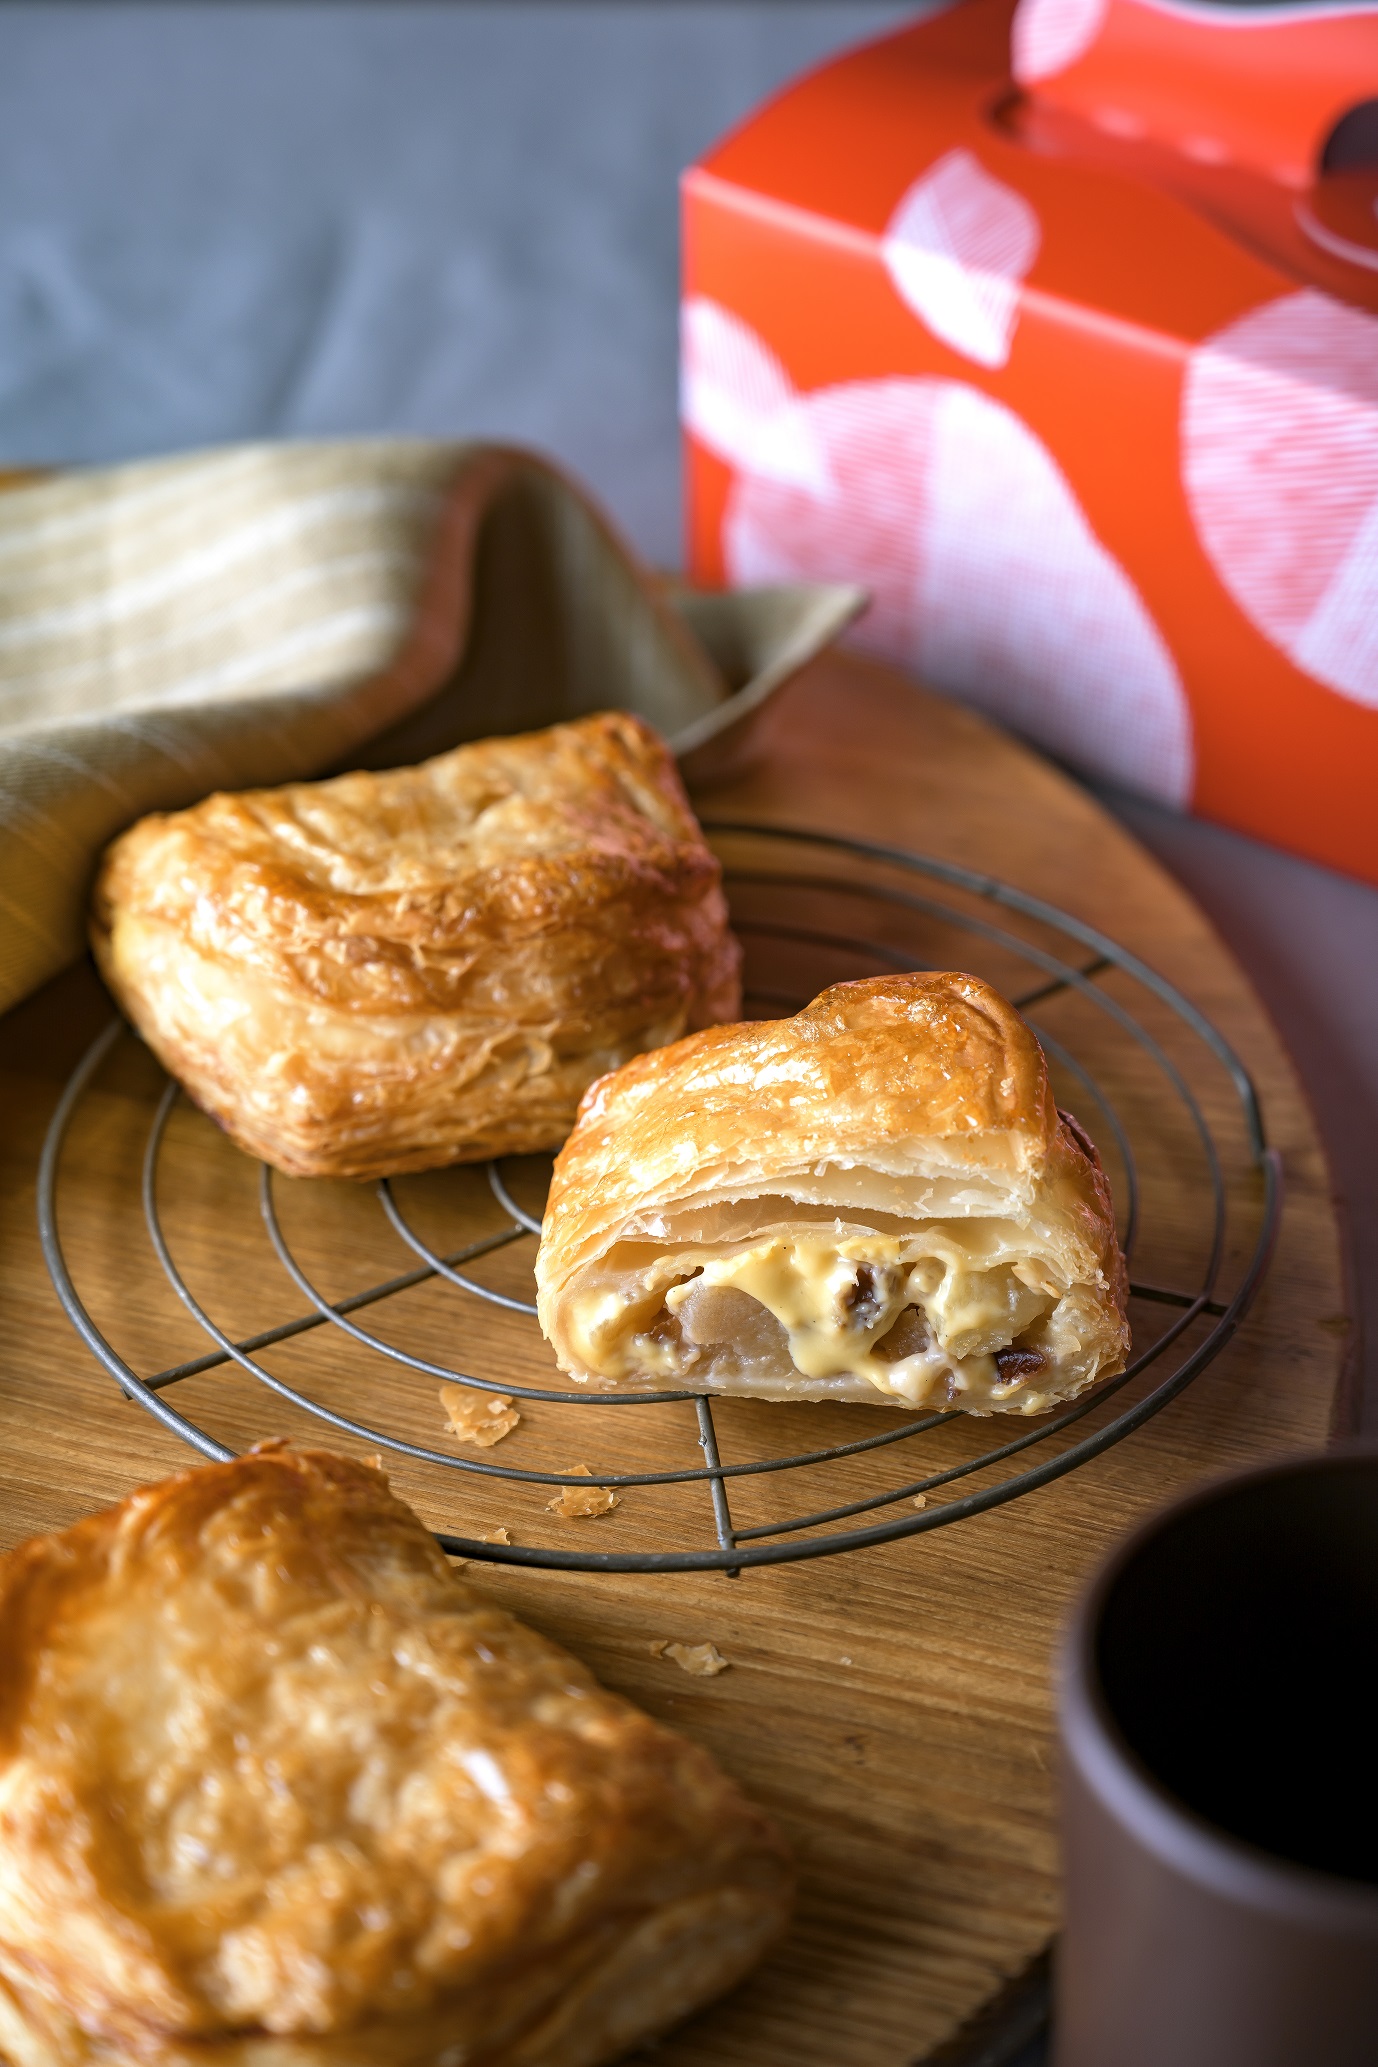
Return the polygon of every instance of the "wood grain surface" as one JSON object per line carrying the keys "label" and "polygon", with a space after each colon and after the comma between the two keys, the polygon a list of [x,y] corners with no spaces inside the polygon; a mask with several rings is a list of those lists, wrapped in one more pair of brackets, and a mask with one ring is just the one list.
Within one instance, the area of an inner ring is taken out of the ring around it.
{"label": "wood grain surface", "polygon": [[[1228,1036],[1252,1073],[1288,1181],[1282,1234],[1264,1290],[1232,1346],[1179,1398],[1127,1441],[1058,1482],[987,1514],[879,1548],[743,1574],[593,1575],[494,1567],[483,1579],[503,1601],[585,1657],[605,1680],[706,1744],[783,1821],[799,1854],[803,1892],[796,1930],[766,1971],[657,2049],[663,2067],[904,2067],[938,2048],[1046,1944],[1059,1912],[1052,1786],[1054,1649],[1071,1598],[1110,1542],[1156,1504],[1210,1473],[1326,1440],[1342,1407],[1346,1330],[1338,1240],[1320,1150],[1287,1061],[1239,970],[1185,895],[1074,784],[975,717],[858,658],[830,656],[779,696],[762,724],[760,759],[697,796],[705,818],[744,816],[890,840],[997,874],[1104,928],[1180,986]],[[0,1547],[57,1526],[192,1460],[185,1446],[122,1396],[75,1336],[55,1298],[38,1249],[34,1181],[41,1140],[62,1084],[110,1009],[92,974],[76,969],[0,1022]],[[142,1050],[125,1038],[81,1105],[63,1162],[60,1227],[76,1281],[99,1325],[143,1374],[195,1357],[207,1343],[158,1270],[138,1208],[138,1169],[161,1078]],[[173,1114],[159,1185],[167,1229],[189,1285],[232,1333],[286,1321],[305,1305],[268,1247],[258,1210],[256,1168],[184,1105]],[[1209,1227],[1209,1203],[1188,1128],[1151,1063],[1073,992],[1039,1007],[1039,1025],[1095,1065],[1143,1143],[1144,1243],[1135,1271],[1157,1283],[1183,1283]],[[516,1543],[616,1548],[707,1540],[703,1487],[633,1488],[606,1518],[568,1523],[545,1513],[546,1488],[485,1480],[391,1457],[392,1480],[434,1526],[473,1536],[505,1525]],[[691,1468],[700,1463],[692,1410],[561,1409],[536,1403],[488,1461],[542,1470]],[[548,1383],[554,1367],[531,1326],[432,1280],[361,1320],[419,1355],[516,1382]],[[435,1381],[379,1359],[326,1326],[272,1351],[271,1369],[340,1410],[441,1450],[447,1445]],[[281,1222],[304,1265],[332,1300],[414,1264],[365,1187],[280,1183]],[[1232,1288],[1257,1227],[1260,1192],[1230,1084],[1163,1012],[1154,1027],[1187,1071],[1223,1144],[1232,1229],[1223,1279]],[[188,1379],[166,1395],[234,1448],[277,1431],[321,1441],[320,1426],[230,1366]],[[725,1457],[741,1459],[789,1446],[802,1448],[875,1431],[882,1409],[741,1404],[717,1410]],[[500,1224],[477,1172],[412,1179],[398,1195],[427,1240],[450,1246],[456,1228]],[[886,1490],[907,1474],[882,1450],[817,1483],[818,1505]],[[733,1482],[739,1523],[762,1525],[798,1501],[776,1478]],[[731,1669],[693,1678],[650,1646],[664,1638],[717,1644]],[[937,920],[926,944],[999,981],[1011,958],[991,945],[980,962]],[[529,1285],[530,1245],[522,1243],[474,1267],[520,1296]],[[992,1440],[987,1421],[942,1436],[952,1457]],[[1171,1310],[1135,1311],[1136,1332],[1162,1326]],[[841,947],[833,974],[863,973]],[[1099,979],[1130,1003],[1124,977]]]}

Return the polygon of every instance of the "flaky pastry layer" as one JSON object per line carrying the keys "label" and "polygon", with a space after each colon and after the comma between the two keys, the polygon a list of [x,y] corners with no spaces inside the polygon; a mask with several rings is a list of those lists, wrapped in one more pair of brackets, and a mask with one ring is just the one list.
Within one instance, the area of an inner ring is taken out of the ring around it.
{"label": "flaky pastry layer", "polygon": [[1126,1278],[1109,1193],[1094,1147],[1074,1120],[1056,1111],[1040,1046],[1012,1006],[976,977],[951,973],[888,977],[832,987],[794,1018],[711,1029],[630,1063],[592,1088],[555,1167],[537,1266],[539,1316],[563,1371],[577,1379],[774,1397],[1036,1413],[1123,1369],[1129,1343]]}
{"label": "flaky pastry layer", "polygon": [[784,1926],[792,1877],[773,1828],[703,1752],[600,1687],[584,1667],[466,1585],[377,1469],[272,1445],[231,1463],[187,1471],[66,1532],[23,1545],[0,1563],[0,2046],[14,2067],[374,2067],[596,2067],[736,1982]]}
{"label": "flaky pastry layer", "polygon": [[475,742],[415,767],[210,798],[187,811],[144,818],[108,849],[93,895],[92,940],[101,971],[123,1009],[168,1069],[241,1146],[290,1174],[366,1178],[560,1145],[587,1085],[632,1056],[739,1010],[739,952],[729,930],[718,864],[704,842],[667,749],[641,720],[616,712],[526,735]]}

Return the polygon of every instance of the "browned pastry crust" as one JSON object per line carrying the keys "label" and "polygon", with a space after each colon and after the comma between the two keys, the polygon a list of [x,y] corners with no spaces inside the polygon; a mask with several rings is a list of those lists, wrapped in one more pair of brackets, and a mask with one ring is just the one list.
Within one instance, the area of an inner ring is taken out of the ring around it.
{"label": "browned pastry crust", "polygon": [[169,1070],[241,1146],[290,1174],[363,1178],[560,1145],[587,1085],[634,1054],[739,1010],[739,952],[728,929],[719,866],[704,842],[667,749],[641,720],[619,713],[464,746],[416,767],[207,798],[190,810],[142,819],[108,849],[93,895],[92,940],[102,972],[123,1009]]}
{"label": "browned pastry crust", "polygon": [[633,1061],[592,1088],[554,1170],[537,1267],[540,1320],[564,1371],[581,1380],[675,1382],[694,1389],[1034,1413],[1125,1367],[1127,1283],[1108,1188],[1089,1138],[1056,1110],[1039,1044],[1012,1007],[978,978],[953,973],[901,975],[833,986],[794,1018],[711,1029]]}
{"label": "browned pastry crust", "polygon": [[269,1446],[232,1463],[191,1470],[0,1561],[0,2053],[24,2067],[597,2067],[739,1980],[784,1926],[791,1875],[773,1828],[703,1752],[600,1687],[584,1667],[466,1585],[379,1471],[334,1456]]}

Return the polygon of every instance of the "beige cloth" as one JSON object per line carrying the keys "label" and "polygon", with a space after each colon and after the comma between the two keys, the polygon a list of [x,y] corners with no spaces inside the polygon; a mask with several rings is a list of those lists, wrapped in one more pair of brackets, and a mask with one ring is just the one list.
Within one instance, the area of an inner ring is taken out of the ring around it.
{"label": "beige cloth", "polygon": [[523,730],[601,708],[630,708],[658,726],[692,770],[739,733],[760,701],[856,614],[856,590],[781,590],[722,597],[675,595],[647,577],[580,492],[534,456],[501,447],[392,441],[244,446],[11,486],[0,498],[0,1010],[25,995],[82,951],[89,879],[104,843],[143,812],[185,805],[214,789],[276,783],[349,765],[394,766],[486,734]]}

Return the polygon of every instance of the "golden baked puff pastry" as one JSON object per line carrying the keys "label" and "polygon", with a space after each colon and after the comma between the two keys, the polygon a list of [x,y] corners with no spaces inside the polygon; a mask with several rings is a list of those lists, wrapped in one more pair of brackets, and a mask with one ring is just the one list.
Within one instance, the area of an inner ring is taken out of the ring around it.
{"label": "golden baked puff pastry", "polygon": [[557,1148],[570,1128],[583,1089],[634,1054],[739,1011],[739,950],[729,930],[718,864],[703,840],[667,748],[638,718],[618,713],[463,746],[418,766],[209,798],[189,810],[142,819],[108,849],[95,887],[92,934],[97,961],[119,1004],[167,1068],[241,1146],[289,1174],[369,1178],[495,1155]]}
{"label": "golden baked puff pastry", "polygon": [[562,1370],[574,1377],[793,1399],[1037,1413],[1125,1367],[1127,1282],[1106,1181],[1089,1138],[1055,1107],[1040,1046],[1013,1008],[978,978],[952,973],[900,975],[833,986],[794,1018],[710,1029],[632,1062],[591,1089],[555,1168],[537,1265],[540,1320]]}
{"label": "golden baked puff pastry", "polygon": [[705,1753],[600,1686],[583,1666],[466,1585],[378,1470],[333,1456],[268,1446],[231,1463],[189,1470],[0,1563],[0,2053],[17,2067],[598,2067],[736,1983],[785,1926],[792,1875],[774,1829]]}

